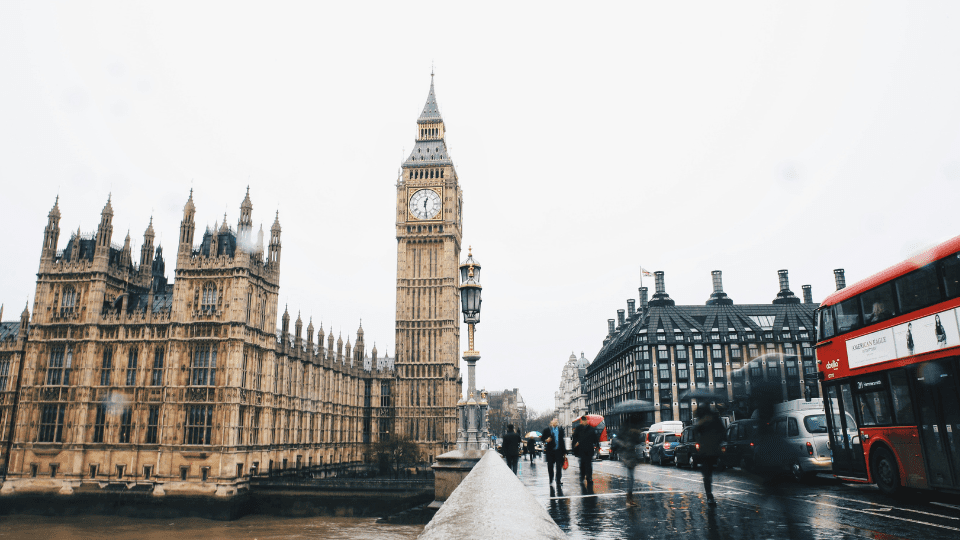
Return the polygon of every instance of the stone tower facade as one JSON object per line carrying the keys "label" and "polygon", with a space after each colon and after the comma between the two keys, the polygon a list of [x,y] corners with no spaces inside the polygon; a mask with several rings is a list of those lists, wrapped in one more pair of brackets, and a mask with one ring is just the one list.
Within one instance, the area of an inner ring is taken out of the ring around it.
{"label": "stone tower facade", "polygon": [[162,248],[155,247],[152,219],[144,234],[138,265],[133,258],[129,233],[122,245],[111,243],[113,208],[108,199],[95,233],[76,232],[58,252],[60,210],[57,202],[49,214],[44,234],[32,319],[25,308],[19,324],[0,323],[0,498],[19,493],[57,493],[137,487],[159,496],[174,495],[231,497],[249,488],[250,476],[326,471],[370,460],[369,445],[379,441],[384,419],[392,418],[390,395],[394,374],[376,369],[378,358],[367,361],[362,329],[349,352],[324,348],[322,327],[315,344],[312,321],[305,330],[299,315],[292,330],[286,309],[277,328],[282,229],[276,215],[265,247],[263,230],[253,232],[252,207],[248,189],[235,230],[224,221],[206,229],[199,244],[195,244],[196,212],[192,196],[185,203],[176,255],[175,281],[167,284]]}
{"label": "stone tower facade", "polygon": [[457,404],[461,397],[462,382],[459,367],[459,320],[460,314],[458,273],[462,234],[462,194],[454,166],[445,143],[445,125],[438,109],[432,77],[427,102],[417,122],[416,143],[410,155],[403,163],[397,185],[397,212],[396,231],[397,243],[396,363],[395,370],[397,378],[395,432],[408,436],[419,444],[425,457],[431,460],[453,447],[457,439]]}

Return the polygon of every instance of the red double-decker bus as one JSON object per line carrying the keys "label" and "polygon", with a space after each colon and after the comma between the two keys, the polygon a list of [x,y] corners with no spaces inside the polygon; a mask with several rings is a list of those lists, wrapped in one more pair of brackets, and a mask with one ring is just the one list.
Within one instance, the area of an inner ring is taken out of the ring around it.
{"label": "red double-decker bus", "polygon": [[817,310],[818,340],[816,347],[817,365],[822,386],[835,475],[862,479],[876,484],[884,493],[893,494],[905,487],[960,492],[960,313],[960,236],[828,296]]}

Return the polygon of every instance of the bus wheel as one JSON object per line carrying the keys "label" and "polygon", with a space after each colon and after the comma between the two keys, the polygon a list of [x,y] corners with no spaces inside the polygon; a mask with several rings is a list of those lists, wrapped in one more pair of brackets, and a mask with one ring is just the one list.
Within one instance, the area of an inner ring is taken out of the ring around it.
{"label": "bus wheel", "polygon": [[891,452],[885,448],[879,447],[873,454],[871,461],[871,472],[873,479],[881,492],[889,496],[893,496],[897,494],[901,491],[901,487],[898,466],[895,458]]}

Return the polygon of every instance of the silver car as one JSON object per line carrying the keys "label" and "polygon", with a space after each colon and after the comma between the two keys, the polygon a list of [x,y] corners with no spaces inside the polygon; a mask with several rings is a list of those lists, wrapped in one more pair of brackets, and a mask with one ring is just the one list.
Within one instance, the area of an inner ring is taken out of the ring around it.
{"label": "silver car", "polygon": [[[769,455],[760,457],[761,461],[773,464],[782,469],[788,469],[792,477],[799,482],[821,473],[832,473],[832,461],[825,412],[821,410],[801,410],[777,413],[772,420],[773,433],[777,439],[773,447],[761,450]],[[853,420],[848,418],[848,422]]]}

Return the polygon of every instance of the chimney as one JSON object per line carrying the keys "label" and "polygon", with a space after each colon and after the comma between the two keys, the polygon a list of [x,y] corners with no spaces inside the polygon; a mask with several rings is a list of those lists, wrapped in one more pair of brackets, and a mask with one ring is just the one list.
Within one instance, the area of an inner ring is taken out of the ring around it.
{"label": "chimney", "polygon": [[812,296],[812,289],[811,285],[802,285],[803,295],[803,303],[809,304],[813,303]]}
{"label": "chimney", "polygon": [[608,335],[612,336],[614,334],[615,330],[615,322],[617,322],[613,319],[608,319]]}
{"label": "chimney", "polygon": [[639,290],[640,303],[640,307],[641,311],[645,310],[648,306],[648,287],[640,287]]}
{"label": "chimney", "polygon": [[665,291],[664,280],[664,271],[656,271],[655,273],[656,291],[652,299],[649,303],[650,306],[673,306],[675,303]]}
{"label": "chimney", "polygon": [[800,299],[795,296],[789,289],[788,276],[788,270],[784,269],[778,271],[780,290],[777,295],[777,296],[773,301],[774,304],[787,304],[800,303]]}
{"label": "chimney", "polygon": [[840,290],[846,287],[845,280],[844,269],[836,269],[834,270],[836,285],[836,290]]}
{"label": "chimney", "polygon": [[627,310],[628,318],[632,319],[634,316],[636,312],[635,305],[635,300],[633,299],[628,299],[627,302]]}
{"label": "chimney", "polygon": [[618,327],[622,327],[625,323],[625,311],[622,309],[618,309],[617,312]]}
{"label": "chimney", "polygon": [[733,301],[723,292],[722,285],[722,273],[720,270],[712,271],[713,292],[708,300],[707,299],[706,305],[732,305]]}

